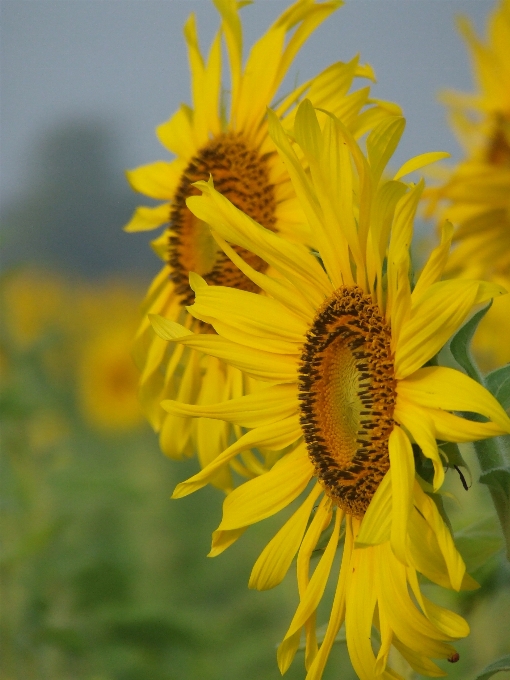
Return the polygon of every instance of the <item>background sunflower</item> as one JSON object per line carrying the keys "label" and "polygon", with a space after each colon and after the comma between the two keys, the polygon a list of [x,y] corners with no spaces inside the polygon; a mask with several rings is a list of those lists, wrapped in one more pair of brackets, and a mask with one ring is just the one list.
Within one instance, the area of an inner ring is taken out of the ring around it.
{"label": "background sunflower", "polygon": [[[500,0],[488,18],[485,38],[478,37],[468,16],[460,17],[458,23],[461,35],[465,39],[471,60],[476,89],[474,93],[446,92],[441,98],[448,107],[450,122],[464,149],[464,156],[457,166],[451,169],[443,183],[429,191],[428,215],[439,212],[455,224],[454,247],[449,269],[452,275],[468,276],[482,276],[508,286],[510,282],[510,62],[508,47],[510,32],[510,1]],[[510,361],[510,350],[506,338],[510,329],[510,300],[500,300],[495,302],[476,335],[474,345],[484,368],[492,368]]]}

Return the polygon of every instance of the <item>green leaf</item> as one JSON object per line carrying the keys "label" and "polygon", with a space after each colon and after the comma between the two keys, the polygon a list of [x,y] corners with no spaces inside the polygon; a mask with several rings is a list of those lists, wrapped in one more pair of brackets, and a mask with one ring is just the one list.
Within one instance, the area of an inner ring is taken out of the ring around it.
{"label": "green leaf", "polygon": [[467,571],[471,573],[474,572],[482,566],[492,557],[500,551],[503,545],[503,540],[498,522],[495,516],[491,515],[483,519],[476,521],[455,534],[455,543],[466,565]]}
{"label": "green leaf", "polygon": [[506,542],[507,548],[507,557],[510,562],[510,466],[504,466],[493,468],[483,473],[479,480],[482,484],[486,484],[489,488],[494,505],[496,509]]}
{"label": "green leaf", "polygon": [[505,410],[510,409],[510,364],[507,365],[495,370],[487,375],[485,379],[485,384],[494,397],[498,400]]}
{"label": "green leaf", "polygon": [[503,671],[510,671],[510,655],[506,655],[500,659],[488,665],[481,673],[476,676],[475,680],[487,680],[497,673]]}
{"label": "green leaf", "polygon": [[480,310],[468,321],[463,325],[451,340],[449,346],[451,353],[457,362],[466,372],[471,378],[482,384],[484,383],[480,372],[471,354],[470,345],[474,334],[479,324],[491,306],[492,302],[484,308]]}
{"label": "green leaf", "polygon": [[[510,561],[510,473],[507,463],[505,453],[509,441],[508,437],[495,437],[489,439],[473,442],[482,473],[480,482],[487,485],[500,521],[507,548],[507,556]],[[470,345],[474,334],[479,324],[491,306],[492,302],[484,308],[478,311],[456,334],[450,342],[449,347],[451,353],[454,358],[470,377],[488,388],[501,403],[510,401],[510,366],[504,367],[493,372],[484,380],[471,354]]]}

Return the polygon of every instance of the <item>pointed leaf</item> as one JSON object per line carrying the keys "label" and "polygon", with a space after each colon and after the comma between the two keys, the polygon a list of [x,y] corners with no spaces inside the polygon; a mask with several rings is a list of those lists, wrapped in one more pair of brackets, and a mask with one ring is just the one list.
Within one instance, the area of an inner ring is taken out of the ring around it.
{"label": "pointed leaf", "polygon": [[455,359],[471,378],[482,384],[483,382],[480,372],[471,354],[470,345],[474,334],[479,324],[491,306],[492,302],[484,308],[480,310],[468,321],[464,324],[451,340],[449,347],[452,354]]}
{"label": "pointed leaf", "polygon": [[510,670],[510,655],[506,655],[500,659],[488,665],[481,673],[476,676],[475,680],[488,680],[497,673]]}
{"label": "pointed leaf", "polygon": [[476,521],[455,534],[455,543],[465,562],[467,571],[471,573],[474,572],[483,565],[494,555],[500,551],[503,545],[503,541],[500,528],[495,515],[491,515],[483,519]]}
{"label": "pointed leaf", "polygon": [[507,365],[495,370],[487,375],[485,379],[485,384],[494,397],[498,400],[505,410],[510,409],[510,364]]}
{"label": "pointed leaf", "polygon": [[506,543],[507,554],[507,558],[510,562],[510,466],[502,466],[490,470],[484,473],[480,478],[480,483],[486,484],[489,488],[493,502],[497,512]]}

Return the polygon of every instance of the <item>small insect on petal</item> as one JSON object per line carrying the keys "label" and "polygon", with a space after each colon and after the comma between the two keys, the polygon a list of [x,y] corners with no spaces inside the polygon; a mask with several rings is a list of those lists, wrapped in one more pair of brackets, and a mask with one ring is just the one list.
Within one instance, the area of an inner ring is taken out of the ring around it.
{"label": "small insect on petal", "polygon": [[448,660],[447,661],[451,663],[455,663],[459,661],[460,657],[459,653],[457,652],[456,652],[446,659]]}

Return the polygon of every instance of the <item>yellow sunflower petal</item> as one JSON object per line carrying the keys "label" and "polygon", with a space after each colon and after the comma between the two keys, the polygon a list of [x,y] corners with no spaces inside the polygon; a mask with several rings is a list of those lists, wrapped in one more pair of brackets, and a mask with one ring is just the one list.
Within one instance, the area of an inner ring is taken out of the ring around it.
{"label": "yellow sunflower petal", "polygon": [[291,311],[309,323],[313,320],[315,313],[315,308],[306,298],[302,296],[298,289],[289,282],[284,279],[277,279],[258,272],[247,264],[225,240],[220,237],[218,233],[212,233],[215,239],[221,248],[238,268],[250,279],[271,297],[285,305]]}
{"label": "yellow sunflower petal", "polygon": [[318,563],[307,587],[305,592],[300,597],[300,602],[292,621],[286,634],[285,639],[289,637],[302,628],[308,618],[317,608],[324,592],[331,569],[336,550],[338,544],[340,525],[344,513],[337,511],[335,521],[334,528],[325,550]]}
{"label": "yellow sunflower petal", "polygon": [[453,225],[447,219],[442,226],[441,244],[433,250],[424,267],[419,277],[413,292],[413,300],[417,301],[424,292],[434,283],[440,280],[447,262],[451,245],[453,234]]}
{"label": "yellow sunflower petal", "polygon": [[376,662],[374,670],[376,677],[383,675],[386,669],[389,655],[393,639],[393,633],[387,616],[384,609],[380,608],[377,613],[379,621],[379,625],[378,625],[381,641],[380,647],[376,658]]}
{"label": "yellow sunflower petal", "polygon": [[[190,494],[205,486],[221,467],[237,454],[248,449],[260,447],[265,447],[277,450],[282,449],[296,441],[300,435],[300,431],[297,417],[290,417],[278,423],[253,429],[239,439],[216,458],[205,468],[192,477],[176,486],[172,498],[180,498]],[[224,529],[233,527],[221,527]]]}
{"label": "yellow sunflower petal", "polygon": [[454,640],[454,639],[468,636],[470,632],[469,626],[465,620],[457,614],[438,605],[429,600],[425,597],[422,598],[425,606],[425,613],[429,620],[447,636]]}
{"label": "yellow sunflower petal", "polygon": [[176,323],[157,315],[151,315],[151,321],[156,332],[164,340],[175,341],[208,354],[216,357],[254,377],[277,382],[295,382],[297,365],[296,357],[292,355],[275,354],[252,348],[248,348],[215,335],[203,334],[194,334]]}
{"label": "yellow sunflower petal", "polygon": [[416,653],[435,658],[446,658],[455,651],[452,647],[443,641],[444,635],[434,627],[424,614],[419,611],[410,595],[405,568],[392,554],[387,543],[377,548],[380,552],[380,569],[377,574],[379,598],[379,607],[384,610],[396,637]]}
{"label": "yellow sunflower petal", "polygon": [[[326,108],[326,105],[330,105],[333,98],[335,102],[347,93],[350,88],[359,68],[359,57],[355,56],[349,63],[338,62],[331,65],[301,87],[296,89],[287,97],[274,109],[279,119],[299,97],[302,92],[306,90],[306,94],[315,107],[320,108]],[[286,118],[286,123],[290,124],[293,118],[292,113]]]}
{"label": "yellow sunflower petal", "polygon": [[448,674],[439,668],[440,667],[422,654],[417,653],[402,643],[398,638],[393,638],[393,644],[395,647],[401,654],[415,672],[420,673],[429,677],[444,677]]}
{"label": "yellow sunflower petal", "polygon": [[238,9],[240,5],[236,0],[213,0],[216,7],[222,18],[222,28],[225,34],[230,63],[231,79],[232,101],[232,118],[236,116],[242,65],[242,25],[238,13]]}
{"label": "yellow sunflower petal", "polygon": [[391,531],[392,509],[392,493],[391,468],[386,474],[376,491],[362,520],[360,530],[355,540],[355,548],[361,548],[373,545],[377,545],[386,541],[390,540]]}
{"label": "yellow sunflower petal", "polygon": [[343,552],[339,575],[330,616],[328,622],[325,637],[307,673],[306,680],[320,680],[324,670],[326,662],[339,630],[344,620],[345,614],[345,605],[347,577],[350,570],[350,565],[353,546],[353,534],[350,519],[346,517],[346,532]]}
{"label": "yellow sunflower petal", "polygon": [[286,46],[283,54],[280,60],[279,67],[275,84],[276,89],[287,71],[300,48],[311,34],[330,14],[343,5],[343,0],[330,0],[332,1],[318,3],[304,2],[297,2],[292,6],[279,18],[278,23],[285,24],[288,30],[293,28],[300,22]]}
{"label": "yellow sunflower petal", "polygon": [[[212,324],[220,335],[236,342],[242,337],[245,345],[263,349],[270,349],[274,352],[286,354],[298,353],[308,328],[302,319],[290,312],[285,306],[270,298],[223,286],[201,286],[197,288],[192,286],[196,293],[195,304],[187,309],[195,317]],[[189,283],[193,284],[191,276]]]}
{"label": "yellow sunflower petal", "polygon": [[189,404],[178,401],[165,400],[160,404],[165,410],[176,415],[219,419],[245,427],[253,428],[262,425],[268,425],[293,415],[298,410],[297,389],[295,385],[276,385],[224,402],[219,402],[207,404]]}
{"label": "yellow sunflower petal", "polygon": [[437,439],[459,443],[475,441],[499,435],[501,434],[501,428],[497,425],[490,421],[483,423],[465,419],[455,415],[439,409],[428,408],[427,411],[433,422],[434,426],[435,435]]}
{"label": "yellow sunflower petal", "polygon": [[[414,508],[409,525],[408,562],[417,570],[433,582],[445,588],[453,588],[449,575],[445,560],[434,531],[421,514]],[[472,590],[480,587],[467,573],[463,576],[461,588],[465,590]]]}
{"label": "yellow sunflower petal", "polygon": [[287,671],[291,664],[299,647],[301,635],[301,631],[298,631],[292,636],[283,641],[279,646],[277,650],[277,661],[280,672],[283,675]]}
{"label": "yellow sunflower petal", "polygon": [[451,535],[439,513],[435,504],[431,498],[424,493],[416,481],[414,490],[416,506],[425,518],[435,534],[441,551],[446,563],[452,587],[456,590],[460,590],[465,572],[465,565],[460,555],[456,549]]}
{"label": "yellow sunflower petal", "polygon": [[219,114],[221,79],[221,36],[218,32],[212,42],[207,65],[204,61],[199,47],[195,16],[192,13],[184,27],[184,33],[188,49],[188,55],[190,64],[193,106],[194,106],[191,130],[191,136],[196,147],[200,147],[207,143],[210,133],[219,134],[221,130]]}
{"label": "yellow sunflower petal", "polygon": [[[231,430],[228,422],[199,418],[193,423],[196,430],[197,457],[203,469],[227,447]],[[197,400],[200,405],[213,404],[226,397],[226,376],[219,361],[212,357],[208,357],[206,363],[206,369],[203,375]],[[222,489],[227,493],[231,491],[233,487],[232,475],[229,466],[225,465],[211,481],[212,485]]]}
{"label": "yellow sunflower petal", "polygon": [[307,529],[303,540],[299,550],[297,561],[297,572],[298,588],[300,595],[304,593],[309,583],[309,576],[310,562],[312,555],[323,532],[327,529],[331,522],[332,516],[332,506],[331,501],[326,494],[321,500]]}
{"label": "yellow sunflower petal", "polygon": [[353,281],[349,259],[348,244],[358,267],[363,266],[358,235],[351,207],[353,182],[350,156],[334,120],[329,117],[325,124],[323,138],[315,110],[308,98],[298,108],[294,129],[296,140],[304,151],[309,162],[317,200],[319,204],[321,219],[311,225],[316,243],[325,267],[335,288],[344,285],[352,285]]}
{"label": "yellow sunflower petal", "polygon": [[428,152],[414,157],[403,164],[392,179],[397,180],[413,172],[438,161],[450,157],[450,154],[446,152]]}
{"label": "yellow sunflower petal", "polygon": [[[385,168],[396,149],[405,128],[406,120],[402,117],[389,117],[382,123],[377,126],[369,135],[367,139],[367,152],[374,183],[377,184]],[[393,179],[399,179],[396,175]]]}
{"label": "yellow sunflower petal", "polygon": [[397,352],[404,342],[401,337],[403,328],[408,324],[411,313],[411,294],[409,276],[410,259],[406,257],[399,263],[393,262],[388,272],[388,304],[390,315],[389,315],[392,332],[392,349]]}
{"label": "yellow sunflower petal", "polygon": [[[165,230],[158,236],[150,241],[150,245],[152,249],[155,253],[161,260],[166,261],[168,249],[168,235]],[[168,285],[168,289],[172,288],[172,284]]]}
{"label": "yellow sunflower petal", "polygon": [[[247,61],[236,113],[238,126],[248,130],[252,129],[256,121],[260,120],[267,104],[275,94],[281,81],[298,51],[316,27],[343,3],[336,1],[318,3],[298,0],[281,15],[262,38],[253,46]],[[293,33],[285,45],[285,37],[293,28]]]}
{"label": "yellow sunflower petal", "polygon": [[406,564],[406,547],[409,517],[412,509],[412,496],[415,474],[413,453],[410,441],[402,429],[396,426],[389,437],[389,452],[391,475],[392,497],[392,518],[390,538],[391,546],[394,553],[402,563]]}
{"label": "yellow sunflower petal", "polygon": [[229,530],[253,524],[274,514],[289,504],[305,489],[313,475],[313,467],[303,446],[299,446],[294,452],[287,454],[275,464],[273,468],[266,473],[239,486],[225,499],[223,507],[223,517],[218,530]]}
{"label": "yellow sunflower petal", "polygon": [[444,480],[444,467],[439,452],[436,440],[436,432],[433,420],[428,413],[426,409],[422,409],[413,404],[408,402],[402,403],[397,398],[397,404],[394,415],[396,421],[400,423],[407,429],[426,457],[432,460],[434,467],[434,478],[433,483],[434,491],[436,491],[441,487]]}
{"label": "yellow sunflower petal", "polygon": [[272,588],[280,583],[286,574],[302,541],[312,509],[318,497],[322,491],[322,487],[317,483],[306,500],[282,527],[264,549],[257,560],[250,575],[249,588],[264,590]]}
{"label": "yellow sunflower petal", "polygon": [[[328,497],[324,496],[321,500],[310,523],[298,552],[297,565],[297,574],[299,597],[303,597],[310,582],[309,573],[310,559],[320,537],[330,524],[332,517],[332,504]],[[295,643],[301,636],[301,628],[294,633],[285,638],[278,648],[277,656],[280,672],[284,674],[292,662],[297,650]],[[305,620],[306,643],[305,660],[305,666],[316,652],[316,636],[314,631],[315,623],[315,610]]]}
{"label": "yellow sunflower petal", "polygon": [[241,83],[241,87],[236,114],[236,121],[240,128],[253,134],[253,126],[259,123],[262,117],[262,112],[271,100],[274,93],[274,84],[278,69],[280,55],[284,44],[286,31],[284,26],[271,28],[251,49]]}
{"label": "yellow sunflower petal", "polygon": [[258,255],[289,279],[299,290],[317,306],[322,302],[322,295],[328,295],[332,288],[323,269],[306,247],[293,243],[287,242],[277,235],[259,225],[235,207],[230,201],[215,190],[211,183],[197,181],[196,186],[203,191],[202,196],[187,198],[187,204],[193,214],[208,224],[224,238]]}
{"label": "yellow sunflower petal", "polygon": [[409,249],[412,241],[414,217],[424,188],[424,183],[422,179],[414,187],[399,200],[396,206],[389,248],[388,259],[388,267],[393,263],[398,263],[409,256]]}
{"label": "yellow sunflower petal", "polygon": [[501,290],[500,286],[487,284],[480,292],[480,282],[475,281],[454,280],[435,283],[422,294],[417,303],[413,305],[410,318],[403,324],[395,357],[396,378],[402,379],[414,372],[435,355],[465,320],[474,305],[486,299]]}
{"label": "yellow sunflower petal", "polygon": [[135,211],[130,221],[125,225],[124,230],[127,232],[135,232],[152,230],[168,222],[170,218],[170,203],[165,203],[155,207],[139,206]]}
{"label": "yellow sunflower petal", "polygon": [[351,661],[354,668],[359,677],[365,680],[373,677],[373,671],[376,661],[371,643],[371,632],[376,601],[375,576],[375,561],[372,556],[372,551],[380,549],[377,547],[358,550],[354,549],[351,560],[351,571],[348,575],[346,586],[346,616],[345,620],[347,644]]}
{"label": "yellow sunflower petal", "polygon": [[189,159],[196,155],[198,149],[193,126],[191,113],[187,106],[186,108],[183,104],[169,120],[159,125],[156,129],[156,133],[158,138],[165,148],[184,159]]}
{"label": "yellow sunflower petal", "polygon": [[510,419],[496,399],[481,385],[464,374],[454,369],[443,367],[432,366],[419,369],[412,375],[398,383],[398,392],[404,399],[423,406],[452,411],[464,411],[478,413],[492,420],[500,429],[499,434],[510,433]]}
{"label": "yellow sunflower petal", "polygon": [[159,161],[139,167],[133,170],[126,171],[126,175],[129,183],[134,190],[156,199],[165,200],[169,200],[173,199],[175,191],[181,178],[184,167],[182,160],[178,159],[171,162]]}
{"label": "yellow sunflower petal", "polygon": [[[191,420],[172,415],[165,417],[160,434],[160,445],[164,453],[172,459],[177,460],[187,457],[186,445],[190,436],[193,423]],[[197,378],[199,367],[199,356],[194,352],[189,358],[185,365],[184,372],[179,383],[176,396],[177,400],[186,402],[191,401],[195,398],[199,387]]]}
{"label": "yellow sunflower petal", "polygon": [[242,527],[237,529],[224,531],[214,531],[212,537],[212,544],[210,552],[208,553],[208,557],[216,557],[229,547],[246,531],[247,527]]}

